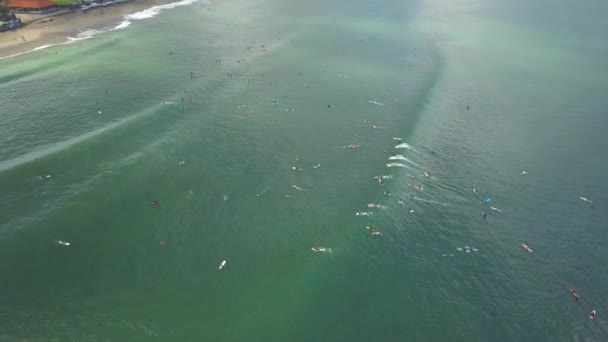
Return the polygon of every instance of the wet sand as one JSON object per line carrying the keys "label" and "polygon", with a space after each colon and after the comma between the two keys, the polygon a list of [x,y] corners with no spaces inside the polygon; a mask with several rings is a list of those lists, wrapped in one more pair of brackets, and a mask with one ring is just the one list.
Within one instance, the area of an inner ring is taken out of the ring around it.
{"label": "wet sand", "polygon": [[123,16],[144,10],[153,6],[176,2],[176,0],[136,0],[129,3],[90,11],[85,13],[81,11],[64,11],[46,15],[30,15],[24,14],[18,15],[26,25],[19,30],[0,33],[0,58],[5,58],[36,49],[43,46],[63,43],[68,41],[67,37],[76,37],[78,33],[92,29],[99,29],[113,27],[123,21]]}

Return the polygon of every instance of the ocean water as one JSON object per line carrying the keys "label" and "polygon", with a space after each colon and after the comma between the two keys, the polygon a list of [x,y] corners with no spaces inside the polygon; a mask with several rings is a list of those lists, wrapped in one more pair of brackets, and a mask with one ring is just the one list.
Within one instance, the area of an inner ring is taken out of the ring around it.
{"label": "ocean water", "polygon": [[[607,2],[474,0],[368,1],[227,0],[189,3],[136,14],[116,30],[0,61],[0,341],[608,341],[607,173],[608,31]],[[582,298],[578,303],[568,293],[575,287]],[[326,253],[310,251],[314,245],[328,248]],[[368,224],[377,228],[381,235],[371,235]],[[589,320],[589,311],[597,310],[597,319]],[[535,252],[526,252],[520,244],[527,243]],[[593,200],[594,209],[579,196]]]}

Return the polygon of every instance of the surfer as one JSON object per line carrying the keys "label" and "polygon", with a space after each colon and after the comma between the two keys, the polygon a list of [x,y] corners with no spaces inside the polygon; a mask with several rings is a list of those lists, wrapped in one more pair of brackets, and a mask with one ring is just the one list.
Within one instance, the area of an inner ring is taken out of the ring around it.
{"label": "surfer", "polygon": [[423,187],[420,185],[414,185],[414,188],[419,191],[423,191]]}
{"label": "surfer", "polygon": [[527,175],[527,170],[526,172],[525,170],[521,172],[521,176],[523,176]]}
{"label": "surfer", "polygon": [[424,171],[424,174],[427,179],[430,178],[430,174],[428,172]]}
{"label": "surfer", "polygon": [[582,196],[578,198],[587,203],[588,203],[591,208],[595,208],[594,202],[589,199],[585,197],[582,197]]}
{"label": "surfer", "polygon": [[152,206],[158,206],[159,204],[159,202],[155,200],[151,202]]}
{"label": "surfer", "polygon": [[589,316],[590,319],[594,319],[596,316],[596,310],[595,310],[591,311],[591,312]]}
{"label": "surfer", "polygon": [[310,249],[314,252],[326,252],[326,248],[324,247],[314,247],[314,246]]}
{"label": "surfer", "polygon": [[580,297],[576,291],[575,289],[571,289],[570,292],[571,296],[577,301],[579,301]]}
{"label": "surfer", "polygon": [[308,191],[307,190],[296,185],[292,185],[292,187],[299,191],[306,192],[304,191]]}
{"label": "surfer", "polygon": [[474,194],[478,195],[478,192],[476,188],[474,186],[472,190]]}
{"label": "surfer", "polygon": [[70,243],[65,241],[60,240],[58,241],[57,242],[61,245],[68,246],[72,245]]}
{"label": "surfer", "polygon": [[381,177],[379,177],[378,180],[379,184],[382,185],[383,185],[383,181]]}
{"label": "surfer", "polygon": [[410,213],[410,214],[415,212],[415,210],[410,208],[408,208],[408,213]]}
{"label": "surfer", "polygon": [[482,211],[482,217],[484,221],[487,219],[487,214],[486,213]]}
{"label": "surfer", "polygon": [[160,246],[163,247],[165,246],[165,240],[160,240]]}
{"label": "surfer", "polygon": [[223,260],[220,264],[218,268],[220,270],[222,270],[226,265],[227,261],[225,260]]}
{"label": "surfer", "polygon": [[494,207],[490,207],[491,210],[498,212],[503,212],[498,208]]}
{"label": "surfer", "polygon": [[523,243],[521,243],[521,246],[529,252],[532,253],[533,251],[527,244]]}
{"label": "surfer", "polygon": [[470,110],[470,106],[468,105],[467,104],[466,110],[469,111]]}

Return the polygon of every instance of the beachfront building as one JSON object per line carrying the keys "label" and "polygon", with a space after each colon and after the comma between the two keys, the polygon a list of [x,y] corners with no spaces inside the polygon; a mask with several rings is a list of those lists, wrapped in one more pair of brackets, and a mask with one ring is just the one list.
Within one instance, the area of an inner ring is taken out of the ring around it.
{"label": "beachfront building", "polygon": [[9,9],[14,12],[24,12],[43,13],[47,13],[56,10],[57,8],[56,4],[50,0],[3,0],[3,6]]}

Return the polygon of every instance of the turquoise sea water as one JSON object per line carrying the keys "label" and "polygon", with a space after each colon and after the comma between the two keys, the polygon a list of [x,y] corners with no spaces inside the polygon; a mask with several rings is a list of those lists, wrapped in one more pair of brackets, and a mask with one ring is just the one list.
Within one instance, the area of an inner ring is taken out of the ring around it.
{"label": "turquoise sea water", "polygon": [[[134,20],[128,28],[0,61],[0,340],[65,341],[604,341],[608,339],[607,181],[608,59],[606,3],[500,1],[489,3],[475,0],[369,1],[229,0],[176,7],[144,20]],[[311,246],[331,248],[331,253],[313,253]],[[571,287],[582,296],[578,303],[569,296]],[[376,226],[381,234],[373,237],[366,226]],[[594,201],[595,209],[579,199],[580,195]],[[592,321],[587,316],[594,308],[599,315]],[[520,243],[528,244],[535,252],[527,253]],[[388,175],[381,186],[374,177]],[[382,209],[368,208],[368,203],[381,204]],[[227,260],[226,269],[218,270],[220,261]]]}

